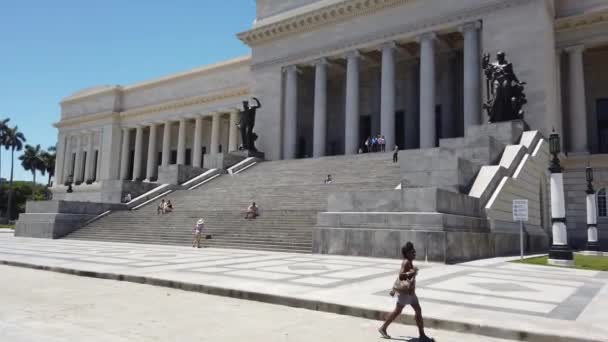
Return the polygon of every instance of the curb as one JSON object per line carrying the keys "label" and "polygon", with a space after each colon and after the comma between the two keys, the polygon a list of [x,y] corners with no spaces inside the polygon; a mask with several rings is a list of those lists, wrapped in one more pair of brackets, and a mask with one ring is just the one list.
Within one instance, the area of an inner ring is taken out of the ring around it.
{"label": "curb", "polygon": [[[169,288],[220,296],[286,306],[355,317],[382,321],[387,313],[383,311],[343,305],[314,300],[288,297],[251,291],[245,291],[157,278],[113,273],[77,270],[68,268],[39,265],[21,262],[0,260],[1,265],[34,269],[85,277],[129,282]],[[433,329],[445,330],[511,340],[534,342],[603,342],[595,339],[586,339],[538,333],[521,330],[511,330],[493,326],[472,324],[449,320],[424,317],[425,327]],[[409,314],[402,314],[395,322],[407,325],[415,325],[414,317]]]}

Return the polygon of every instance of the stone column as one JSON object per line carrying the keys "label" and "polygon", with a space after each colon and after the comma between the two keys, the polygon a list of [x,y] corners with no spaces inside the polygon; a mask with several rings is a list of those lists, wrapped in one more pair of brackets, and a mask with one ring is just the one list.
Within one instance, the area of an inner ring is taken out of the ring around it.
{"label": "stone column", "polygon": [[194,137],[193,156],[192,161],[193,159],[193,167],[198,168],[202,168],[202,135],[203,119],[201,116],[197,116],[195,119]]}
{"label": "stone column", "polygon": [[313,157],[321,157],[325,155],[326,148],[327,114],[327,70],[328,64],[326,59],[321,59],[315,63],[315,79],[314,102],[314,117],[313,140]]}
{"label": "stone column", "polygon": [[212,116],[211,138],[210,147],[210,154],[217,154],[219,151],[220,129],[220,113],[214,113]]}
{"label": "stone column", "polygon": [[71,169],[72,159],[72,141],[73,137],[71,136],[66,136],[66,143],[65,150],[64,154],[65,154],[62,167],[63,169],[63,175],[62,179],[61,184],[65,184],[65,183],[70,175],[74,176],[72,173],[72,167]]}
{"label": "stone column", "polygon": [[123,128],[122,147],[121,153],[120,174],[120,179],[125,181],[129,177],[128,173],[129,169],[129,159],[130,145],[129,147],[130,139],[130,128]]}
{"label": "stone column", "polygon": [[87,151],[85,163],[85,166],[84,181],[88,183],[88,182],[92,182],[92,181],[94,177],[94,173],[95,171],[93,167],[94,159],[94,151],[93,146],[94,136],[95,132],[91,132],[88,137]]}
{"label": "stone column", "polygon": [[284,154],[283,159],[294,159],[296,154],[297,132],[297,122],[298,78],[298,73],[297,66],[293,65],[286,68],[286,79],[285,102],[284,133],[283,131],[283,148]]}
{"label": "stone column", "polygon": [[478,21],[467,23],[460,28],[464,38],[464,96],[463,100],[464,114],[464,124],[465,128],[473,125],[477,125],[481,124],[481,79],[479,31],[482,24]]}
{"label": "stone column", "polygon": [[359,140],[359,63],[360,55],[358,51],[353,51],[346,56],[347,61],[346,82],[345,124],[345,154],[355,154],[358,152]]}
{"label": "stone column", "polygon": [[178,137],[177,154],[177,165],[185,165],[186,143],[186,119],[182,117],[179,121]]}
{"label": "stone column", "polygon": [[120,178],[121,145],[122,141],[121,142],[122,129],[118,118],[114,117],[111,122],[103,126],[100,139],[100,153],[98,158],[99,172],[99,180],[103,181],[110,180],[119,180]]}
{"label": "stone column", "polygon": [[238,109],[234,109],[230,114],[229,133],[228,152],[237,151],[238,149],[238,130],[237,126],[239,119],[239,111]]}
{"label": "stone column", "polygon": [[151,124],[149,127],[150,134],[149,132],[148,151],[146,173],[146,180],[150,181],[155,178],[156,178],[158,165],[157,164],[157,140],[158,124]]}
{"label": "stone column", "polygon": [[436,36],[434,32],[426,33],[419,37],[420,49],[420,148],[431,148],[436,146],[436,129],[435,106],[435,44]]}
{"label": "stone column", "polygon": [[82,140],[83,140],[81,135],[80,135],[76,137],[77,144],[76,142],[76,152],[74,178],[75,183],[78,184],[82,183],[84,180],[83,167],[83,163],[82,156],[83,158],[82,144]]}
{"label": "stone column", "polygon": [[385,136],[386,150],[391,152],[395,144],[395,66],[394,53],[396,45],[393,41],[382,45],[381,87],[381,134]]}
{"label": "stone column", "polygon": [[64,183],[64,179],[65,165],[64,166],[66,156],[67,142],[68,138],[61,134],[59,134],[56,155],[56,161],[54,175],[55,178],[54,183],[55,186],[60,185]]}
{"label": "stone column", "polygon": [[135,141],[134,160],[133,177],[133,181],[140,181],[142,178],[142,168],[143,146],[143,126],[137,126],[136,131]]}
{"label": "stone column", "polygon": [[162,159],[162,165],[163,167],[167,167],[170,165],[171,161],[171,121],[167,121],[164,123],[163,134]]}
{"label": "stone column", "polygon": [[588,142],[587,133],[588,133],[587,122],[585,84],[583,64],[583,59],[584,45],[577,45],[564,49],[568,52],[569,58],[569,108],[570,122],[572,126],[571,132],[571,137],[570,152],[581,153],[588,153]]}

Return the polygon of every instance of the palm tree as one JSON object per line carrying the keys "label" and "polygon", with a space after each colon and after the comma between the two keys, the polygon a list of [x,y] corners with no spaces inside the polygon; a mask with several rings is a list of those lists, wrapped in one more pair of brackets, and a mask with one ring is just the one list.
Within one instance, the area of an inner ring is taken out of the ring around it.
{"label": "palm tree", "polygon": [[32,191],[33,193],[36,183],[36,172],[39,171],[44,175],[46,171],[43,158],[43,153],[44,153],[39,144],[35,146],[30,145],[26,145],[24,153],[18,158],[21,160],[21,164],[26,171],[31,171],[33,178],[33,186]]}
{"label": "palm tree", "polygon": [[[9,128],[8,123],[10,120],[11,119],[8,118],[0,120],[0,149],[4,144],[6,132]],[[0,154],[0,178],[1,176],[1,152]]]}
{"label": "palm tree", "polygon": [[[42,157],[44,166],[44,170],[48,173],[48,177],[47,186],[50,187],[51,185],[51,178],[54,177],[55,166],[56,160],[56,146],[52,146],[48,148],[48,151],[43,151],[42,153]],[[45,173],[41,171],[43,175]]]}
{"label": "palm tree", "polygon": [[7,216],[9,220],[12,218],[13,192],[13,186],[14,164],[14,152],[23,150],[23,144],[26,140],[26,139],[22,132],[19,131],[17,125],[13,128],[9,128],[6,130],[2,144],[7,150],[11,150],[11,167],[9,185],[9,191],[7,209]]}

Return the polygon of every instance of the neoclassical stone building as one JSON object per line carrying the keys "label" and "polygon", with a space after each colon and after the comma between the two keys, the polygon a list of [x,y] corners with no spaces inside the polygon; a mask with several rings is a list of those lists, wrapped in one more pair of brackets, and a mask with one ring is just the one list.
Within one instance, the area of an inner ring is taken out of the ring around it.
{"label": "neoclassical stone building", "polygon": [[[481,124],[487,119],[481,108],[487,91],[480,64],[482,54],[504,51],[527,89],[526,123],[546,136],[554,129],[563,137],[568,226],[576,236],[586,234],[584,167],[590,165],[595,169],[600,231],[608,228],[606,201],[608,185],[608,1],[602,0],[257,0],[256,20],[250,30],[237,35],[251,50],[252,55],[138,84],[123,86],[102,86],[81,91],[61,101],[61,120],[55,125],[59,129],[55,198],[117,203],[126,191],[137,191],[157,182],[178,182],[175,172],[186,176],[199,169],[221,166],[227,152],[236,150],[240,143],[236,125],[242,101],[256,95],[264,106],[258,110],[255,130],[259,136],[258,146],[268,160],[314,157],[357,153],[369,135],[384,134],[388,148],[412,149],[436,147],[440,138],[461,137],[468,126]],[[72,177],[77,191],[66,195],[64,184]]]}

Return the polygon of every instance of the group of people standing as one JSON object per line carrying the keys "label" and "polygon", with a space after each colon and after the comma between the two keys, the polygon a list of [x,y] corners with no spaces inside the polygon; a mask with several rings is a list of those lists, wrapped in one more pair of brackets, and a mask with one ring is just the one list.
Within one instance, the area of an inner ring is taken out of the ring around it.
{"label": "group of people standing", "polygon": [[367,153],[374,152],[386,152],[386,140],[384,136],[385,135],[377,134],[379,135],[369,137],[364,141],[365,151],[363,151]]}

